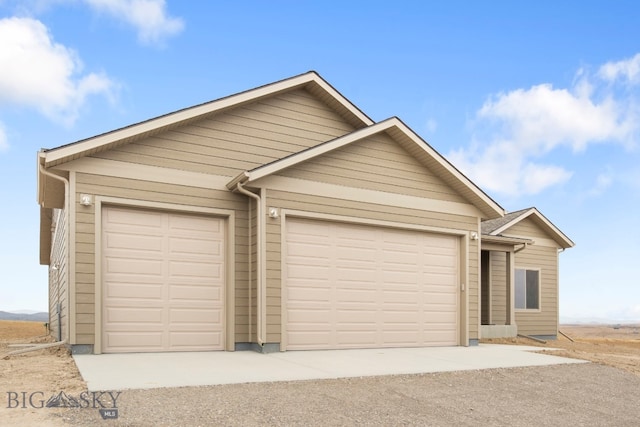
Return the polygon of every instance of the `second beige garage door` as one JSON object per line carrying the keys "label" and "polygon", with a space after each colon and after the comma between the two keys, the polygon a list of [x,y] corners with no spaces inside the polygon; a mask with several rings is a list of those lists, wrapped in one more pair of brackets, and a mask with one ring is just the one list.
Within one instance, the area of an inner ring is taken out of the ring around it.
{"label": "second beige garage door", "polygon": [[102,233],[103,327],[102,346],[103,352],[144,352],[222,350],[224,345],[224,327],[223,320],[225,272],[225,223],[223,219],[158,211],[149,211],[115,207],[104,207],[102,211]]}
{"label": "second beige garage door", "polygon": [[296,218],[286,220],[286,248],[284,272],[286,350],[394,347],[443,346],[458,344],[458,292],[459,250],[457,237],[430,233]]}

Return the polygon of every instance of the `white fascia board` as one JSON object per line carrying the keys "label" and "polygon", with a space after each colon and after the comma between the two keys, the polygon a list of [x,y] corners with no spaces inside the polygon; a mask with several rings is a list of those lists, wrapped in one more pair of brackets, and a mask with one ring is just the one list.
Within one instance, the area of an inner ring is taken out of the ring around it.
{"label": "white fascia board", "polygon": [[502,226],[491,232],[491,235],[495,235],[494,236],[498,235],[532,214],[535,208],[531,208]]}
{"label": "white fascia board", "polygon": [[44,201],[44,188],[42,180],[44,179],[40,170],[40,165],[44,165],[44,158],[45,154],[42,150],[37,153],[37,164],[36,168],[37,172],[37,201],[39,205],[42,205]]}
{"label": "white fascia board", "polygon": [[373,125],[375,122],[365,114],[334,88],[326,81],[315,72],[312,71],[306,74],[313,76],[309,81],[313,81],[326,92],[331,96],[338,101],[364,124],[364,125],[369,126]]}
{"label": "white fascia board", "polygon": [[420,138],[397,117],[393,117],[367,127],[352,132],[348,134],[284,158],[243,173],[239,175],[226,186],[231,189],[239,182],[244,183],[254,181],[305,161],[324,154],[352,143],[385,131],[395,128],[404,134],[414,143],[434,159],[451,174],[468,188],[498,215],[504,216],[504,210],[454,167],[436,151]]}
{"label": "white fascia board", "polygon": [[503,208],[501,207],[487,195],[474,183],[457,169],[439,153],[423,140],[405,124],[399,119],[395,117],[390,120],[394,120],[394,125],[404,133],[416,143],[416,145],[426,152],[451,174],[460,181],[467,187],[499,216],[504,216],[505,212]]}
{"label": "white fascia board", "polygon": [[534,207],[521,214],[508,223],[493,231],[490,235],[498,235],[521,221],[532,215],[533,215],[543,223],[555,236],[559,240],[563,243],[563,247],[569,248],[575,246],[574,242],[570,239],[541,213]]}
{"label": "white fascia board", "polygon": [[[235,178],[229,185],[230,185],[240,178],[240,182],[251,182],[270,175],[303,162],[322,155],[334,150],[345,146],[356,141],[366,138],[391,128],[391,123],[387,120],[350,133],[341,137],[335,139],[318,145],[265,165],[259,167],[250,171],[247,171]],[[241,179],[244,175],[245,179]]]}

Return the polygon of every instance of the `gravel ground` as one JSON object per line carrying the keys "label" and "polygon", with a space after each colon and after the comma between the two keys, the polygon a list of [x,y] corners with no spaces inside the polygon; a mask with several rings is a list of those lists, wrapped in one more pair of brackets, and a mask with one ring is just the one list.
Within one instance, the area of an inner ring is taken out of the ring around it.
{"label": "gravel ground", "polygon": [[118,420],[103,420],[96,409],[67,409],[51,414],[52,421],[80,425],[129,426],[168,426],[337,425],[518,426],[640,426],[640,377],[614,368],[595,364],[579,364],[430,374],[271,383],[261,383],[217,386],[123,391],[117,400]]}

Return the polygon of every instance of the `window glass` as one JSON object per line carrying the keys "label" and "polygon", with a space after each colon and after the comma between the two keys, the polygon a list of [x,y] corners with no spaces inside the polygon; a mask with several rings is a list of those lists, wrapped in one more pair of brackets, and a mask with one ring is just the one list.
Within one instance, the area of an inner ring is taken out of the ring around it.
{"label": "window glass", "polygon": [[516,269],[514,273],[515,277],[514,290],[515,288],[515,309],[540,309],[539,274],[541,273],[537,270]]}
{"label": "window glass", "polygon": [[526,270],[516,269],[515,272],[515,282],[514,286],[515,290],[515,308],[522,309],[526,308]]}
{"label": "window glass", "polygon": [[539,309],[539,271],[535,270],[526,270],[526,309]]}

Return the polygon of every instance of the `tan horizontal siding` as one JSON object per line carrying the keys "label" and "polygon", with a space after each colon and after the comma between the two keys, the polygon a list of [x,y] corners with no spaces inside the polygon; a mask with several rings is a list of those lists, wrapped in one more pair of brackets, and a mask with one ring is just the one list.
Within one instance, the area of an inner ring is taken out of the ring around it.
{"label": "tan horizontal siding", "polygon": [[[353,128],[352,126],[346,123],[344,119],[335,112],[332,108],[328,108],[327,104],[305,90],[298,90],[264,100],[260,100],[257,104],[261,105],[268,104],[275,115],[292,118],[303,122],[311,120],[326,123],[327,127],[333,127],[343,132]],[[254,105],[249,104],[247,108],[254,108]]]}
{"label": "tan horizontal siding", "polygon": [[526,218],[513,226],[504,231],[503,235],[512,236],[526,236],[534,240],[537,238],[550,239],[550,236],[537,225],[536,225],[535,221],[530,218]]}
{"label": "tan horizontal siding", "polygon": [[526,249],[517,253],[515,259],[515,268],[523,268],[540,269],[541,273],[541,312],[530,312],[516,311],[516,320],[518,327],[518,332],[527,335],[556,335],[558,322],[558,282],[557,259],[557,252],[556,248],[532,245]]}
{"label": "tan horizontal siding", "polygon": [[[469,339],[477,340],[479,337],[479,332],[480,314],[479,309],[480,287],[480,278],[478,274],[480,261],[479,258],[479,250],[478,245],[479,241],[469,241],[468,266],[469,276],[468,283],[465,283],[468,296],[468,311],[469,333]],[[465,280],[461,276],[460,281]],[[476,230],[472,228],[471,230]]]}
{"label": "tan horizontal siding", "polygon": [[283,94],[274,99],[261,100],[179,128],[93,155],[94,157],[211,174],[234,176],[241,172],[258,166],[348,133],[354,128],[321,102],[310,97],[303,89],[295,93]]}
{"label": "tan horizontal siding", "polygon": [[[213,208],[232,209],[236,210],[246,207],[246,197],[226,191],[214,190],[204,188],[137,180],[132,179],[79,173],[77,178],[78,186],[78,192],[85,191],[95,195],[119,197],[158,202],[165,202]],[[101,190],[100,194],[95,190]]]}
{"label": "tan horizontal siding", "polygon": [[491,292],[492,324],[499,325],[505,325],[507,316],[507,274],[506,270],[507,266],[506,261],[506,252],[493,251],[490,256],[491,258],[491,283],[492,287]]}
{"label": "tan horizontal siding", "polygon": [[[410,209],[400,207],[369,204],[341,199],[335,199],[282,191],[270,190],[268,193],[270,206],[286,209],[290,209],[343,216],[352,216],[375,220],[404,222],[410,224],[475,231],[477,227],[477,218],[463,215],[456,215],[444,213]],[[270,199],[278,199],[273,201]]]}
{"label": "tan horizontal siding", "polygon": [[361,188],[462,203],[467,203],[458,193],[414,158],[387,135],[377,135],[362,141],[356,142],[347,146],[283,171],[278,175],[357,188]]}
{"label": "tan horizontal siding", "polygon": [[[65,210],[54,209],[53,214],[55,228],[52,233],[49,274],[49,326],[52,336],[57,339],[58,335],[64,340],[68,340],[69,300],[67,291],[69,280],[69,266],[67,256],[68,244],[68,227]],[[60,310],[60,315],[58,315],[58,307]],[[54,265],[57,269],[53,269]]]}

